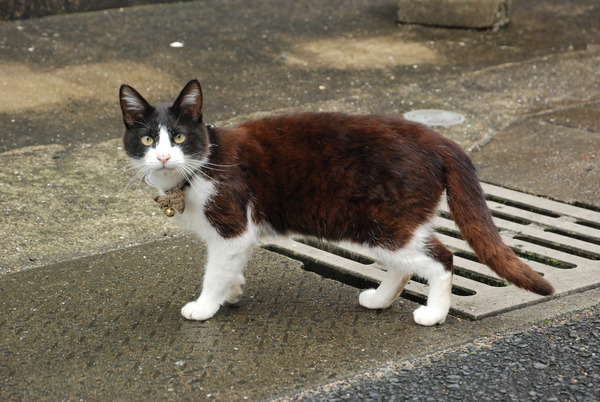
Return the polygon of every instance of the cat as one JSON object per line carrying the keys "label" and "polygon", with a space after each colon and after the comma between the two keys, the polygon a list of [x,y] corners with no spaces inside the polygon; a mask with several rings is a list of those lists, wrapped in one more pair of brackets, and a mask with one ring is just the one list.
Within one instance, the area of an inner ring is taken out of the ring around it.
{"label": "cat", "polygon": [[[398,296],[412,274],[425,278],[429,286],[427,302],[412,313],[415,323],[426,326],[444,323],[449,310],[454,256],[434,235],[431,222],[444,193],[459,231],[480,259],[501,277],[521,288],[543,295],[553,294],[552,285],[519,259],[502,241],[489,212],[473,165],[466,153],[455,143],[422,125],[397,118],[373,115],[357,116],[339,113],[301,113],[264,118],[245,122],[230,128],[218,128],[204,124],[202,111],[203,97],[200,82],[193,80],[186,84],[173,104],[152,106],[131,86],[122,85],[119,94],[125,129],[124,149],[138,175],[158,190],[163,209],[178,223],[201,237],[207,245],[208,257],[200,297],[182,307],[181,314],[189,320],[207,320],[214,316],[222,304],[238,302],[245,286],[243,271],[254,246],[262,235],[306,235],[333,242],[351,242],[363,247],[388,268],[384,278],[378,288],[361,291],[358,304],[370,309],[386,309]],[[180,205],[173,210],[176,199],[178,193]]]}

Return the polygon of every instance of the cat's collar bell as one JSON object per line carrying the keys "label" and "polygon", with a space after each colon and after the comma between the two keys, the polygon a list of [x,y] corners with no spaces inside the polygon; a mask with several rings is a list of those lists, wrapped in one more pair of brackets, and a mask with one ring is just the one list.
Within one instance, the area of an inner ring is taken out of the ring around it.
{"label": "cat's collar bell", "polygon": [[185,195],[184,188],[188,182],[182,181],[181,183],[170,189],[165,192],[165,195],[157,195],[154,199],[159,205],[161,209],[167,217],[173,217],[176,212],[183,213],[185,209]]}

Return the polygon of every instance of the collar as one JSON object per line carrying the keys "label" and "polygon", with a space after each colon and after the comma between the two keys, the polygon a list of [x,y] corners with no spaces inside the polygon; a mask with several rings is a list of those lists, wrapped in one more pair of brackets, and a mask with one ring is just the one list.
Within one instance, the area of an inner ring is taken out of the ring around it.
{"label": "collar", "polygon": [[184,212],[185,208],[185,195],[184,188],[191,184],[186,180],[184,180],[178,184],[165,192],[165,195],[157,195],[153,200],[159,204],[159,206],[166,216],[170,217],[174,216],[176,211],[180,214]]}

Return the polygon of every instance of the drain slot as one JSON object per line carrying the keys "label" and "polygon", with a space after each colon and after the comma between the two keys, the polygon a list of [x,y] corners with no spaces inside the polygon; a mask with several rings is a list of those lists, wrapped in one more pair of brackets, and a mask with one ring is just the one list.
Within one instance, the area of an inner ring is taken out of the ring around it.
{"label": "drain slot", "polygon": [[527,260],[537,262],[549,266],[556,268],[563,269],[572,269],[578,266],[575,264],[548,257],[538,254],[534,252],[528,251],[523,250],[516,247],[511,247],[517,256],[521,257]]}
{"label": "drain slot", "polygon": [[[476,292],[470,289],[464,287],[458,286],[453,284],[452,287],[452,291],[451,289],[452,294],[459,296],[472,296],[476,294]],[[413,275],[412,277],[411,275],[411,280],[417,283],[424,284],[422,285],[427,285],[427,281],[415,275]]]}
{"label": "drain slot", "polygon": [[304,253],[295,252],[287,247],[282,247],[275,244],[266,244],[262,248],[278,253],[295,260],[299,261],[303,264],[303,268],[307,271],[313,272],[323,277],[341,282],[347,285],[360,289],[376,288],[380,282],[367,277],[354,275],[339,269],[338,266],[325,263],[321,258],[314,258]]}
{"label": "drain slot", "polygon": [[470,280],[474,281],[494,287],[506,287],[511,284],[505,281],[487,276],[471,271],[455,266],[454,269],[454,274]]}
{"label": "drain slot", "polygon": [[[525,241],[534,244],[542,246],[559,251],[567,253],[592,260],[600,260],[600,255],[577,248],[572,247],[561,243],[555,243],[550,241],[529,236],[517,235],[513,238],[515,239]],[[561,264],[565,264],[563,261]]]}
{"label": "drain slot", "polygon": [[600,207],[592,205],[587,203],[577,201],[572,204],[575,206],[584,209],[586,209],[597,212],[600,212]]}
{"label": "drain slot", "polygon": [[316,239],[308,238],[294,238],[294,240],[306,245],[311,246],[316,248],[339,256],[365,265],[374,264],[376,261],[373,259],[357,253],[351,251],[342,247],[338,246],[322,241]]}
{"label": "drain slot", "polygon": [[500,212],[496,210],[492,210],[490,211],[492,215],[492,216],[498,218],[517,223],[523,225],[529,225],[532,223],[530,220],[514,216],[506,213]]}
{"label": "drain slot", "polygon": [[[548,257],[532,252],[522,250],[516,247],[511,247],[517,256],[527,260],[536,262],[552,267],[562,269],[572,269],[577,267],[577,265]],[[454,255],[461,257],[474,262],[481,263],[478,258],[473,252],[469,251],[463,251],[459,250],[454,252]]]}
{"label": "drain slot", "polygon": [[579,220],[575,221],[575,223],[580,225],[595,229],[600,230],[600,223],[582,220]]}
{"label": "drain slot", "polygon": [[490,194],[486,194],[485,199],[489,201],[493,201],[501,204],[514,207],[526,211],[531,212],[550,217],[555,218],[559,217],[560,215],[554,212],[541,208],[528,204],[517,201],[496,196]]}
{"label": "drain slot", "polygon": [[457,250],[452,253],[456,256],[459,257],[478,263],[480,263],[480,262],[477,256],[472,252],[466,251]]}
{"label": "drain slot", "polygon": [[436,227],[435,230],[438,233],[451,237],[456,239],[463,240],[461,235],[458,231],[449,229],[447,228],[440,227]]}
{"label": "drain slot", "polygon": [[549,228],[544,230],[546,232],[556,234],[585,242],[591,243],[596,245],[600,245],[600,240],[592,238],[591,237],[572,232],[553,228]]}

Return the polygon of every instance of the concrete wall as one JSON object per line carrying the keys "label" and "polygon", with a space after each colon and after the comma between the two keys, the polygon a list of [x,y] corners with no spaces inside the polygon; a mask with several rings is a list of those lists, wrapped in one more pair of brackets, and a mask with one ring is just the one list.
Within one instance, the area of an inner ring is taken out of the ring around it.
{"label": "concrete wall", "polygon": [[104,9],[156,3],[171,3],[179,1],[191,1],[189,0],[0,0],[0,20],[23,19],[35,17],[41,17],[49,15],[100,10]]}

